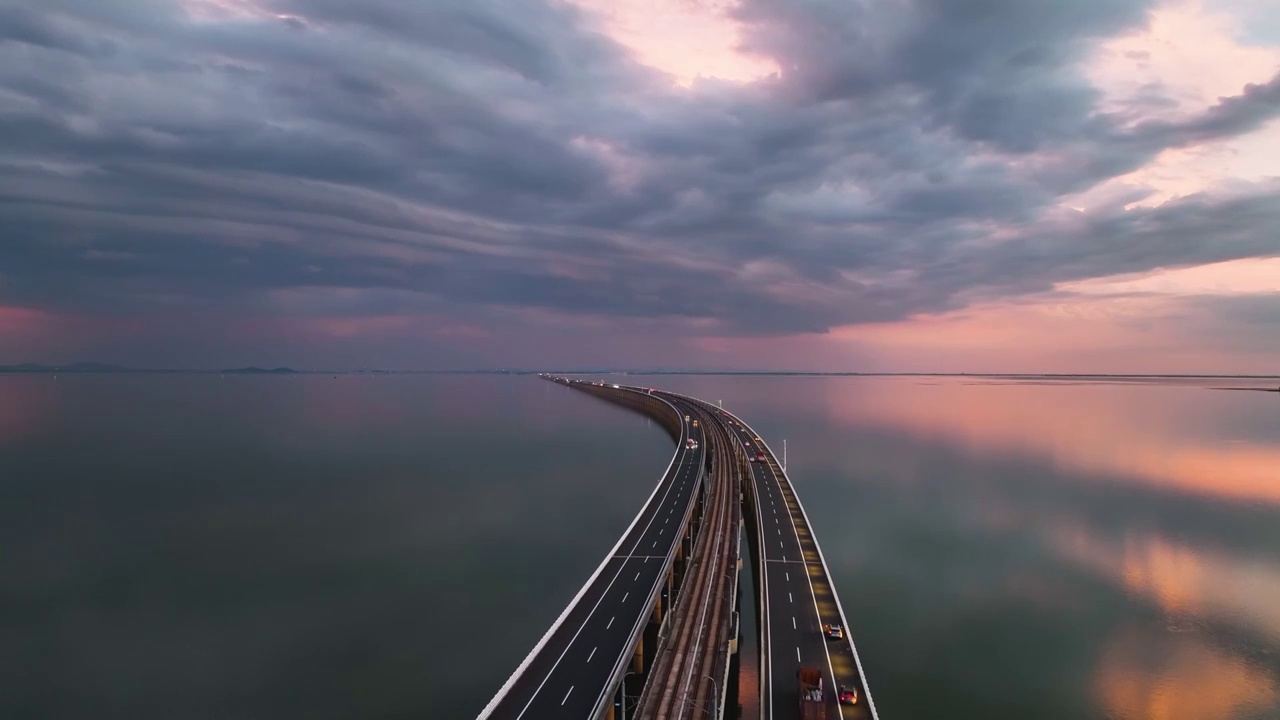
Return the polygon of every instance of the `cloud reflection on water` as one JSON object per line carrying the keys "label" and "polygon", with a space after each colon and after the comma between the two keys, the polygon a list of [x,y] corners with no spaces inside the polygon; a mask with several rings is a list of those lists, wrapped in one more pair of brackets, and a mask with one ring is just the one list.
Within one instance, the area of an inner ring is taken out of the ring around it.
{"label": "cloud reflection on water", "polygon": [[687,380],[691,390],[744,414],[772,442],[790,436],[794,478],[823,543],[882,711],[916,717],[1177,720],[1183,718],[1270,719],[1280,708],[1280,469],[1280,408],[1271,394],[1211,392],[1204,381],[1093,383],[985,381],[951,378],[850,378],[718,379]]}
{"label": "cloud reflection on water", "polygon": [[[1048,461],[1083,478],[1093,474],[1138,481],[1199,495],[1280,506],[1280,407],[1271,396],[1249,393],[1220,393],[1197,387],[1171,388],[1158,386],[1062,384],[1043,385],[942,382],[925,384],[911,378],[834,384],[829,399],[830,416],[846,425],[904,429],[918,435],[940,438],[983,453],[1018,453]],[[1250,401],[1275,407],[1268,434],[1234,432],[1230,416]]]}
{"label": "cloud reflection on water", "polygon": [[1109,642],[1103,650],[1093,690],[1109,717],[1131,720],[1180,720],[1186,718],[1220,718],[1267,717],[1262,714],[1275,705],[1278,695],[1276,678],[1264,669],[1253,667],[1237,658],[1194,639],[1170,638],[1127,628]]}

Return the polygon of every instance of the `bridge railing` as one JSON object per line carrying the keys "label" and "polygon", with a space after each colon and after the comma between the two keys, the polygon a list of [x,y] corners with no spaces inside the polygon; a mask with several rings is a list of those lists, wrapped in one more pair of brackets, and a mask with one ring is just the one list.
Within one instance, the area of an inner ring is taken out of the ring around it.
{"label": "bridge railing", "polygon": [[[853,656],[863,686],[861,690],[874,720],[878,720],[878,716],[869,686],[869,682],[853,640],[852,627],[846,617],[835,587],[834,579],[826,562],[815,532],[801,500],[784,468],[779,465],[780,474],[792,489],[792,496],[800,509],[828,583],[845,632],[845,639]],[[776,463],[778,457],[760,434],[734,414],[726,413],[756,437]]]}
{"label": "bridge railing", "polygon": [[[538,655],[603,571],[611,558],[617,554],[624,541],[650,507],[680,454],[680,449],[687,436],[687,429],[682,420],[682,415],[672,403],[654,396],[646,396],[653,400],[663,403],[675,419],[679,434],[675,436],[677,448],[649,497],[599,565],[567,605],[560,615],[527,655],[477,717],[477,720],[487,720],[524,672]],[[622,657],[630,659],[630,652],[634,652],[634,641]],[[667,559],[668,567],[674,556],[674,551]],[[665,423],[664,427],[671,433],[671,428]],[[611,680],[615,689],[618,681]],[[649,607],[653,608],[651,597]]]}
{"label": "bridge railing", "polygon": [[[625,652],[621,653],[606,684],[603,688],[590,717],[599,718],[605,714],[611,703],[613,697],[626,674],[626,670],[642,637],[653,608],[664,587],[663,583],[657,583],[647,599],[645,606],[649,610],[639,616],[633,628]],[[649,402],[660,402],[670,409],[681,434],[675,437],[682,444],[687,427],[683,420],[683,414],[672,404],[663,398],[628,387],[614,388],[607,386],[588,386],[580,388],[588,392],[636,409],[647,409]],[[681,533],[686,531],[697,504],[690,501],[678,526]],[[664,577],[672,570],[678,545],[675,545],[664,560],[660,577]],[[703,484],[706,476],[705,463],[699,463],[695,484]],[[670,608],[664,615],[664,624],[669,616]]]}

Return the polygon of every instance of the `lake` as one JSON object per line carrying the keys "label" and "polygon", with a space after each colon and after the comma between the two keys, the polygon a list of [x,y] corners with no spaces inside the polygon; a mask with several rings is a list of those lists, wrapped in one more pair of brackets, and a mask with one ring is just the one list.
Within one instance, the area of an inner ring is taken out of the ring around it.
{"label": "lake", "polygon": [[[552,622],[630,521],[671,458],[672,442],[651,422],[592,398],[528,376],[0,375],[0,633],[0,718],[473,718]],[[831,567],[882,718],[1280,718],[1280,394],[1211,389],[1241,381],[1046,382],[967,378],[652,376],[630,380],[721,401],[781,450]]]}

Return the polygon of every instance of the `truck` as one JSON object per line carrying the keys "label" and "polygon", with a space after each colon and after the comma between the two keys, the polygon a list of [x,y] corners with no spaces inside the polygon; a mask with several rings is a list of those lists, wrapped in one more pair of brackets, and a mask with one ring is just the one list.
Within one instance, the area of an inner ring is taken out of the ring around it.
{"label": "truck", "polygon": [[826,706],[824,697],[822,672],[817,668],[801,666],[797,671],[797,677],[799,700],[799,716],[801,720],[826,720]]}

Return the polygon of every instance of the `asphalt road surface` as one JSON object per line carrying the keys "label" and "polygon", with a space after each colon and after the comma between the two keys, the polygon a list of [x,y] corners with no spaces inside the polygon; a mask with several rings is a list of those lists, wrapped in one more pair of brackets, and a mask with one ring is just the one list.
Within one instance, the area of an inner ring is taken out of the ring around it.
{"label": "asphalt road surface", "polygon": [[[663,569],[681,535],[680,529],[699,489],[697,480],[705,449],[702,429],[686,424],[675,457],[655,491],[624,536],[566,612],[494,698],[479,717],[501,719],[586,718],[602,699],[606,684],[636,633],[642,630],[652,611],[649,600],[665,580]],[[698,442],[697,450],[686,449],[687,436]],[[682,415],[688,412],[681,402],[677,406]]]}
{"label": "asphalt road surface", "polygon": [[[817,667],[823,671],[828,720],[872,718],[860,672],[849,640],[828,640],[823,629],[825,624],[844,625],[809,526],[776,459],[752,431],[734,419],[733,430],[751,458],[759,450],[765,453],[766,461],[750,463],[760,505],[761,544],[765,567],[766,603],[762,617],[767,633],[765,648],[765,671],[771,680],[763,718],[780,720],[799,716],[796,670],[801,666]],[[856,688],[860,699],[856,705],[842,705],[837,701],[836,688],[841,685]]]}

